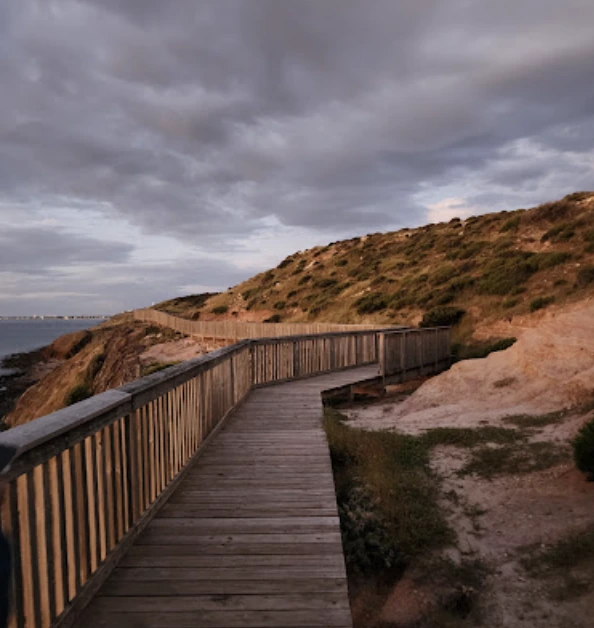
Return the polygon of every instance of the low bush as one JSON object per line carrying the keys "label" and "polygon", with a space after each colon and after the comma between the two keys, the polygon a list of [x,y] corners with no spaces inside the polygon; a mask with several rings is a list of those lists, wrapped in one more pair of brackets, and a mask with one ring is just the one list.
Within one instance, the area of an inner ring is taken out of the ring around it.
{"label": "low bush", "polygon": [[274,304],[274,308],[278,310],[284,310],[286,306],[286,302],[284,301],[279,301]]}
{"label": "low bush", "polygon": [[571,201],[574,202],[578,202],[589,198],[594,196],[594,191],[579,191],[566,195],[563,200]]}
{"label": "low bush", "polygon": [[261,283],[263,285],[271,283],[275,278],[275,273],[272,271],[268,271],[262,276]]}
{"label": "low bush", "polygon": [[301,259],[297,265],[297,266],[293,272],[292,275],[296,275],[301,273],[304,269],[307,264],[307,262],[305,259]]}
{"label": "low bush", "polygon": [[229,309],[227,305],[220,305],[222,306],[217,306],[212,309],[211,312],[212,313],[216,315],[221,315],[227,313]]}
{"label": "low bush", "polygon": [[522,252],[508,252],[492,261],[487,267],[479,281],[478,288],[479,292],[484,294],[497,295],[503,296],[509,294],[513,289],[527,281],[538,269],[530,260],[533,254]]}
{"label": "low bush", "polygon": [[70,406],[81,401],[85,400],[93,395],[92,391],[88,384],[84,383],[83,384],[79,384],[73,387],[67,394],[64,401],[64,406]]}
{"label": "low bush", "polygon": [[543,270],[554,267],[569,261],[573,256],[567,252],[552,252],[548,253],[538,253],[529,261],[534,265],[537,270]]}
{"label": "low bush", "polygon": [[465,310],[451,306],[441,306],[424,313],[419,327],[425,327],[452,326],[457,324],[465,314]]}
{"label": "low bush", "polygon": [[280,323],[282,319],[280,314],[275,314],[270,317],[264,320],[263,322],[266,323]]}
{"label": "low bush", "polygon": [[172,366],[179,364],[179,362],[174,361],[172,362],[158,362],[150,365],[142,369],[142,375],[147,376],[152,374],[166,369]]}
{"label": "low bush", "polygon": [[338,280],[330,278],[323,278],[316,280],[313,284],[315,288],[323,289],[328,288],[335,286],[339,283]]}
{"label": "low bush", "polygon": [[288,257],[282,261],[277,267],[278,269],[282,269],[285,268],[294,262],[293,258],[292,257]]}
{"label": "low bush", "polygon": [[578,287],[584,287],[594,283],[594,266],[588,266],[581,269],[577,274],[576,283]]}
{"label": "low bush", "polygon": [[444,265],[439,268],[431,277],[431,281],[432,285],[441,285],[445,283],[451,279],[455,276],[457,271],[455,267],[451,265]]}
{"label": "low bush", "polygon": [[545,242],[549,241],[553,243],[565,242],[573,238],[575,234],[575,227],[573,223],[561,223],[563,224],[556,225],[544,233],[541,238],[541,242]]}
{"label": "low bush", "polygon": [[338,260],[337,260],[335,264],[336,266],[341,267],[345,266],[348,264],[348,260],[343,258]]}
{"label": "low bush", "polygon": [[311,281],[312,277],[311,275],[303,275],[305,276],[301,277],[298,283],[300,286],[305,284],[310,281]]}
{"label": "low bush", "polygon": [[355,305],[359,314],[365,314],[372,313],[386,309],[389,302],[388,296],[378,293],[371,293],[362,297],[355,302]]}
{"label": "low bush", "polygon": [[466,359],[481,359],[486,357],[491,353],[504,350],[513,345],[516,341],[516,337],[507,337],[482,343],[466,345],[462,344],[454,344],[452,347],[453,362]]}
{"label": "low bush", "polygon": [[588,476],[589,481],[594,481],[594,420],[590,420],[580,430],[572,443],[574,460],[577,468]]}
{"label": "low bush", "polygon": [[349,427],[343,421],[344,417],[334,410],[325,409],[324,424],[331,452],[347,568],[352,573],[369,573],[377,575],[383,571],[403,567],[413,557],[449,543],[455,538],[439,506],[437,485],[432,478],[429,463],[429,449],[423,439],[396,433],[367,431]]}
{"label": "low bush", "polygon": [[548,297],[538,297],[532,300],[529,306],[530,312],[534,312],[547,306],[554,302],[555,299],[552,295]]}
{"label": "low bush", "polygon": [[504,222],[500,229],[500,232],[503,233],[510,231],[516,231],[519,227],[521,220],[521,216],[519,215],[511,218]]}

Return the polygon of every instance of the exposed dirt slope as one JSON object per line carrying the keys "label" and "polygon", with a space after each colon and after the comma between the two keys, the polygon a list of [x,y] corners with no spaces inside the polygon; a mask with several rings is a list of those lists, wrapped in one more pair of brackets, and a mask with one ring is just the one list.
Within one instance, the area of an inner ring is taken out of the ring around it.
{"label": "exposed dirt slope", "polygon": [[490,354],[486,359],[466,360],[454,364],[450,370],[429,380],[405,401],[387,412],[379,406],[357,414],[357,424],[362,427],[384,428],[395,427],[409,431],[416,431],[444,425],[460,427],[476,424],[478,418],[485,422],[498,423],[501,418],[509,415],[546,413],[581,404],[594,397],[594,299],[590,298],[584,302],[546,313],[535,327],[517,331],[519,340],[507,350]]}
{"label": "exposed dirt slope", "polygon": [[204,320],[231,319],[260,321],[272,317],[285,321],[368,322],[417,324],[424,312],[437,307],[454,306],[466,310],[459,333],[464,338],[474,333],[485,336],[494,325],[519,317],[530,317],[532,309],[579,300],[594,292],[594,193],[575,193],[561,200],[530,209],[484,215],[385,234],[376,233],[289,255],[277,268],[260,274],[220,295],[196,295],[161,303],[158,308],[186,317]]}

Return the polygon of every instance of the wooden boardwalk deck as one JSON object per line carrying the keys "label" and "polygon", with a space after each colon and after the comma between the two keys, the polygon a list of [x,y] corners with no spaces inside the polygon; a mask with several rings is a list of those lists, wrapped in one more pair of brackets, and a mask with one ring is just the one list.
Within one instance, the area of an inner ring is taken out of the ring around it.
{"label": "wooden boardwalk deck", "polygon": [[377,375],[376,365],[272,386],[253,391],[196,459],[182,483],[126,555],[76,625],[86,627],[157,628],[352,627],[330,457],[322,424],[321,391]]}

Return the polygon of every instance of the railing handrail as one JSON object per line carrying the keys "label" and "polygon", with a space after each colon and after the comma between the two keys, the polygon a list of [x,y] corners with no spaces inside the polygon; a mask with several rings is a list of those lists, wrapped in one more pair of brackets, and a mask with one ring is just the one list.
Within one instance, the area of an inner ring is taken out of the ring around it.
{"label": "railing handrail", "polygon": [[[332,333],[349,333],[375,331],[383,329],[396,329],[401,326],[373,324],[357,324],[306,322],[271,323],[227,320],[221,321],[204,321],[187,319],[163,311],[150,308],[145,308],[133,311],[135,317],[146,322],[148,320],[163,324],[164,319],[169,319],[167,325],[194,335],[233,339],[245,338],[254,339],[264,339],[282,337],[292,337],[304,335],[317,335]],[[312,328],[316,330],[304,334],[294,333],[300,328]]]}
{"label": "railing handrail", "polygon": [[[242,341],[235,344],[183,362],[146,376],[124,385],[104,392],[0,433],[0,445],[14,450],[14,456],[10,465],[0,476],[3,481],[9,481],[25,471],[20,462],[27,453],[50,442],[76,429],[81,431],[76,438],[64,443],[62,449],[67,448],[99,429],[102,417],[107,423],[125,416],[159,395],[196,376],[199,372],[213,367],[230,355],[250,345],[252,341]],[[34,461],[27,461],[37,465],[44,461],[45,455],[36,455]],[[92,429],[84,430],[92,422]],[[48,452],[48,458],[53,454]]]}

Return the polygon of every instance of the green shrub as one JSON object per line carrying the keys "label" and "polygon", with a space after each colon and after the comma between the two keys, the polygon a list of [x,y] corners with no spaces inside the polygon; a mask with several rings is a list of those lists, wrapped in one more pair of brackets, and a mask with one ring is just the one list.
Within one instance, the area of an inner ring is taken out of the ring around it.
{"label": "green shrub", "polygon": [[530,312],[533,312],[548,306],[549,305],[554,302],[555,298],[552,296],[547,297],[538,297],[532,300],[529,306]]}
{"label": "green shrub", "polygon": [[440,285],[448,281],[455,276],[457,271],[455,267],[451,265],[444,265],[439,268],[431,277],[431,283],[434,285]]}
{"label": "green shrub", "polygon": [[220,305],[222,306],[217,306],[212,309],[211,312],[212,313],[216,315],[221,315],[227,313],[229,309],[227,305]]}
{"label": "green shrub", "polygon": [[355,305],[359,314],[365,314],[372,313],[383,310],[388,306],[389,300],[387,296],[379,293],[370,293],[362,297],[355,302]]}
{"label": "green shrub", "polygon": [[317,280],[313,284],[315,288],[317,288],[324,289],[336,286],[339,283],[338,280],[330,278],[322,278]]}
{"label": "green shrub", "polygon": [[575,192],[565,196],[563,200],[575,202],[584,200],[594,196],[594,191],[578,191],[580,192]]}
{"label": "green shrub", "polygon": [[502,304],[503,308],[508,309],[510,309],[514,307],[520,302],[519,299],[515,298],[510,298],[512,299],[506,299]]}
{"label": "green shrub", "polygon": [[245,291],[241,293],[241,297],[242,296],[244,300],[248,301],[259,292],[257,288],[253,288]]}
{"label": "green shrub", "polygon": [[174,362],[155,363],[146,367],[142,370],[142,375],[147,376],[152,374],[166,369],[172,366],[179,364],[179,362],[173,361]]}
{"label": "green shrub", "polygon": [[265,285],[271,283],[275,278],[275,273],[272,271],[268,271],[268,272],[264,274],[261,280],[261,284]]}
{"label": "green shrub", "polygon": [[452,326],[457,324],[462,318],[466,312],[462,309],[450,306],[443,306],[441,307],[437,307],[425,313],[419,326],[424,327]]}
{"label": "green shrub", "polygon": [[292,261],[294,261],[292,257],[288,257],[282,261],[277,267],[278,269],[282,269],[288,266],[294,262]]}
{"label": "green shrub", "polygon": [[538,270],[538,266],[531,261],[534,254],[523,252],[509,252],[504,255],[495,259],[488,265],[479,281],[478,288],[479,292],[485,294],[505,296],[518,286],[524,283]]}
{"label": "green shrub", "polygon": [[336,261],[335,265],[339,267],[342,267],[347,265],[348,264],[348,260],[343,258]]}
{"label": "green shrub", "polygon": [[279,301],[274,304],[274,308],[278,310],[282,310],[285,309],[286,305],[286,302],[284,301]]}
{"label": "green shrub", "polygon": [[583,287],[587,286],[592,283],[594,283],[594,266],[589,266],[581,269],[578,273],[576,282],[578,287]]}
{"label": "green shrub", "polygon": [[266,323],[280,323],[282,319],[280,314],[275,314],[270,317],[264,320],[263,322]]}
{"label": "green shrub", "polygon": [[553,243],[564,242],[573,238],[575,234],[575,225],[572,223],[563,223],[553,227],[544,233],[541,238],[541,242],[549,241]]}
{"label": "green shrub", "polygon": [[579,470],[587,474],[589,480],[594,480],[594,420],[590,420],[580,430],[572,443],[573,449],[573,455],[576,466]]}
{"label": "green shrub", "polygon": [[304,269],[307,264],[307,262],[305,259],[301,259],[292,274],[292,275],[296,275],[301,273]]}
{"label": "green shrub", "polygon": [[500,229],[500,232],[503,233],[510,231],[516,231],[519,227],[521,219],[520,215],[511,218],[504,222]]}
{"label": "green shrub", "polygon": [[92,392],[88,384],[84,383],[83,384],[79,384],[73,387],[67,394],[64,401],[64,406],[70,406],[74,404],[84,400],[92,396]]}
{"label": "green shrub", "polygon": [[291,298],[297,295],[298,291],[296,290],[292,290],[287,294],[287,298]]}
{"label": "green shrub", "polygon": [[543,270],[554,267],[569,261],[573,256],[567,252],[551,252],[549,253],[539,253],[535,255],[530,259],[530,263],[538,270]]}
{"label": "green shrub", "polygon": [[481,359],[486,357],[491,353],[507,349],[515,343],[517,339],[514,337],[509,337],[485,342],[466,345],[462,344],[454,344],[452,347],[452,357],[454,362],[466,359]]}
{"label": "green shrub", "polygon": [[310,275],[303,275],[305,276],[301,277],[298,283],[298,285],[303,285],[310,281],[312,278],[312,276]]}

